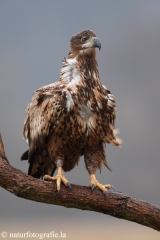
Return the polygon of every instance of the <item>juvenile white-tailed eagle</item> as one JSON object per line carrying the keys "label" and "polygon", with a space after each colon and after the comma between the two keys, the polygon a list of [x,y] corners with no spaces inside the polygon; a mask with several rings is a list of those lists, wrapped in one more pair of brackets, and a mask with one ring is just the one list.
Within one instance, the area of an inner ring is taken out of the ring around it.
{"label": "juvenile white-tailed eagle", "polygon": [[[114,96],[111,93],[101,82],[99,77],[98,66],[96,59],[96,48],[101,48],[101,44],[95,33],[89,30],[84,30],[71,38],[70,45],[70,50],[68,58],[63,60],[63,65],[61,69],[59,81],[41,88],[36,91],[32,99],[32,102],[28,105],[27,110],[28,115],[25,121],[23,135],[29,146],[29,150],[24,153],[21,158],[23,160],[28,159],[29,163],[29,167],[28,174],[36,178],[43,178],[49,180],[57,180],[57,190],[60,191],[60,186],[61,182],[70,187],[69,181],[65,178],[63,171],[69,171],[75,167],[79,160],[81,155],[84,155],[84,159],[87,170],[90,176],[90,185],[92,188],[97,187],[102,190],[104,194],[111,188],[111,184],[103,185],[96,180],[96,170],[101,168],[102,164],[110,169],[107,163],[104,148],[104,143],[110,143],[116,146],[121,146],[121,140],[117,138],[114,129],[116,114],[116,105]],[[54,178],[53,175],[56,169],[58,169],[58,173]]]}

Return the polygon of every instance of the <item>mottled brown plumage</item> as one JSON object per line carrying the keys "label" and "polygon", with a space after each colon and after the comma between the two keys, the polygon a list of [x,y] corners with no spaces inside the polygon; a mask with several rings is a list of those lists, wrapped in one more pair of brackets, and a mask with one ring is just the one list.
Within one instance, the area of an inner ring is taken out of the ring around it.
{"label": "mottled brown plumage", "polygon": [[[55,83],[45,86],[36,91],[32,99],[32,102],[28,105],[27,110],[28,115],[25,121],[23,136],[27,140],[29,147],[29,151],[22,155],[22,160],[28,158],[29,162],[29,167],[28,174],[38,178],[47,174],[45,178],[50,179],[56,169],[60,169],[58,177],[63,174],[61,170],[69,171],[75,167],[78,162],[81,155],[84,155],[85,165],[91,177],[90,185],[97,185],[104,193],[106,189],[99,184],[95,178],[96,169],[101,169],[102,164],[109,168],[107,163],[103,143],[111,143],[116,146],[121,146],[121,140],[116,137],[114,130],[114,126],[116,114],[116,107],[115,98],[107,88],[100,82],[97,62],[96,59],[96,48],[101,48],[100,42],[93,31],[85,30],[71,38],[70,45],[71,50],[69,53],[68,59],[64,59],[59,81]],[[67,180],[58,180],[55,177],[53,180],[62,181],[67,185]],[[57,189],[60,189],[60,183],[57,183]]]}

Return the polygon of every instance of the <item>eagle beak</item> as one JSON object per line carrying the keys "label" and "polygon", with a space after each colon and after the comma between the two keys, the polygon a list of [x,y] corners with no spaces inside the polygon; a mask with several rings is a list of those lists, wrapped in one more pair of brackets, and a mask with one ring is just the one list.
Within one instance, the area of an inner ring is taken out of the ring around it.
{"label": "eagle beak", "polygon": [[84,49],[91,48],[99,48],[100,51],[101,47],[101,43],[100,40],[96,37],[91,37],[86,43],[82,45],[83,50]]}
{"label": "eagle beak", "polygon": [[101,48],[101,43],[99,39],[97,37],[93,37],[93,45],[92,46],[96,48],[99,48],[99,52]]}

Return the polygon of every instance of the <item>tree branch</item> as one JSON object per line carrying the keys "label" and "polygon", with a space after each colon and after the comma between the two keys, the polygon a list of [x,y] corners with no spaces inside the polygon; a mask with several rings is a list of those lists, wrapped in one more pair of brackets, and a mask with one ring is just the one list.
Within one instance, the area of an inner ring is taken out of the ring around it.
{"label": "tree branch", "polygon": [[35,201],[44,203],[64,206],[70,208],[75,208],[84,210],[88,210],[98,212],[138,223],[160,231],[160,209],[158,206],[148,203],[144,201],[133,198],[124,194],[120,192],[112,193],[108,193],[106,199],[100,190],[94,190],[92,194],[90,188],[88,187],[73,185],[72,183],[72,192],[62,184],[61,187],[61,192],[58,196],[56,189],[56,184],[53,182],[44,182],[40,180],[34,178],[11,166],[6,158],[3,144],[2,139],[0,134],[0,186],[19,197]]}

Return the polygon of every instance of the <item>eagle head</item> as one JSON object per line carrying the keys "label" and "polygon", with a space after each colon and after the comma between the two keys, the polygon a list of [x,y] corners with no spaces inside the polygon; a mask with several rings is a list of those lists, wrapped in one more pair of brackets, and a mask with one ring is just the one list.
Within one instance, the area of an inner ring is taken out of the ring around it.
{"label": "eagle head", "polygon": [[82,55],[95,56],[96,48],[101,49],[101,44],[100,40],[99,40],[94,32],[90,30],[84,30],[79,33],[71,38],[70,42],[70,46],[72,55],[76,55],[78,54]]}

